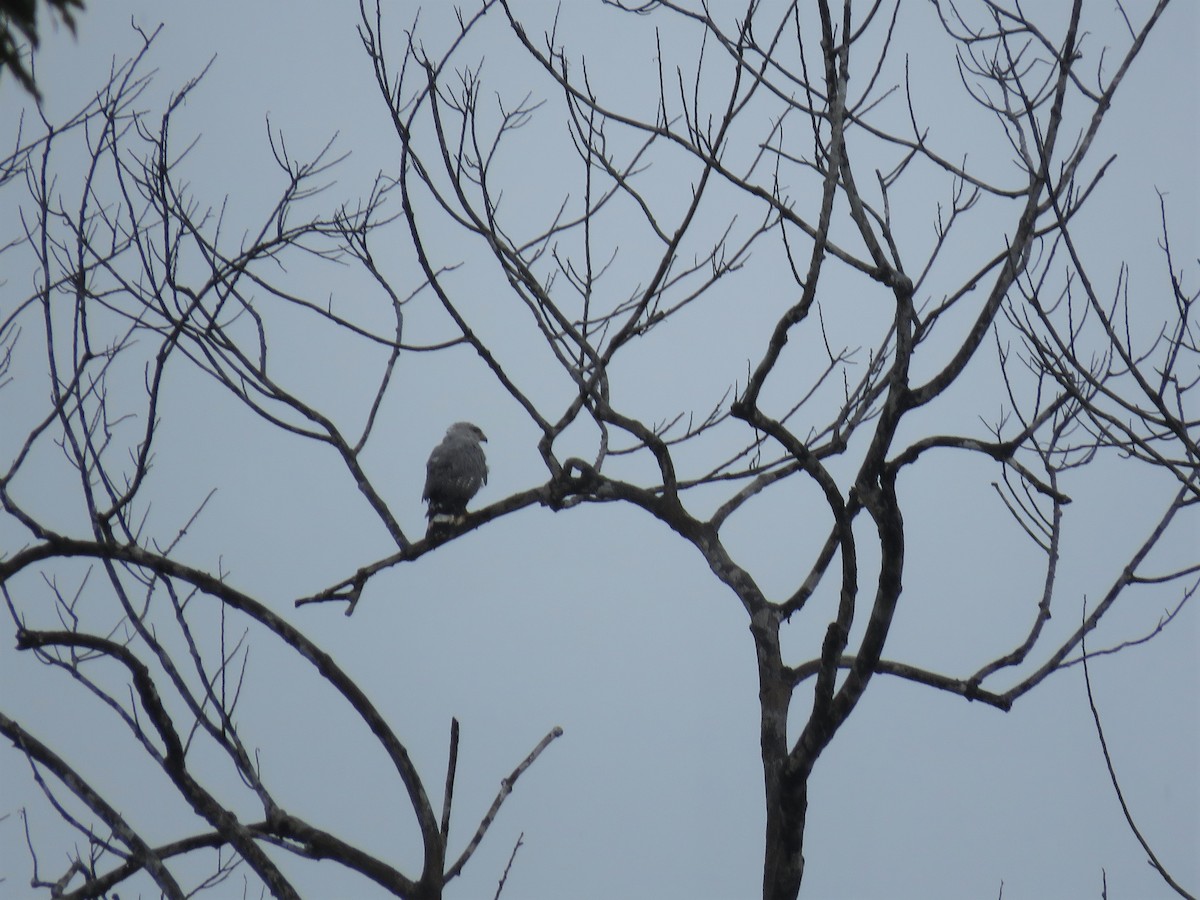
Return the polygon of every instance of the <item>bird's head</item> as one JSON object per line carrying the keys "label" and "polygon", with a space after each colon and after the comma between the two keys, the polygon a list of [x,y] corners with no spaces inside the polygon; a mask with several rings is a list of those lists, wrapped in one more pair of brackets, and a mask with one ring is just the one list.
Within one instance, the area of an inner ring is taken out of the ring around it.
{"label": "bird's head", "polygon": [[468,438],[481,442],[487,442],[487,438],[483,431],[476,424],[469,422],[463,421],[452,424],[447,431],[447,435],[453,435],[461,437]]}

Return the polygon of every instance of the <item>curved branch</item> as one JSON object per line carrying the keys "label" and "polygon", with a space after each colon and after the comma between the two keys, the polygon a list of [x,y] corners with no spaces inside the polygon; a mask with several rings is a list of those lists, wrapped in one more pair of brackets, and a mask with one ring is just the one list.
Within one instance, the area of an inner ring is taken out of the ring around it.
{"label": "curved branch", "polygon": [[28,567],[44,560],[56,558],[85,557],[124,563],[151,571],[162,577],[175,578],[188,583],[257,621],[300,653],[346,700],[375,736],[391,760],[404,784],[424,841],[426,875],[440,870],[442,854],[438,822],[416,769],[407,751],[382,716],[355,682],[323,651],[292,626],[264,605],[208,573],[131,544],[112,544],[58,536],[26,548],[0,561],[0,584]]}

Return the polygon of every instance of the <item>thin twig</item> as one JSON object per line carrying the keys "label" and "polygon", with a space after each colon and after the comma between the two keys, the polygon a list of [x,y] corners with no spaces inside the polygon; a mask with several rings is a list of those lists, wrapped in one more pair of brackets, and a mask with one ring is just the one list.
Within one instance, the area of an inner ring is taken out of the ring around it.
{"label": "thin twig", "polygon": [[[1187,900],[1196,900],[1196,898],[1179,885],[1161,863],[1135,823],[1124,797],[1107,744],[1100,717],[1094,699],[1087,658],[1085,629],[1082,639],[1082,658],[1087,696],[1108,773],[1127,824],[1148,856],[1148,861],[1159,873],[1165,882],[1178,894]],[[1086,602],[1083,615],[1086,619]]]}
{"label": "thin twig", "polygon": [[523,839],[524,833],[522,832],[518,837],[506,866],[498,884],[497,890],[492,900],[499,900],[502,891],[504,887],[516,855],[523,843]]}

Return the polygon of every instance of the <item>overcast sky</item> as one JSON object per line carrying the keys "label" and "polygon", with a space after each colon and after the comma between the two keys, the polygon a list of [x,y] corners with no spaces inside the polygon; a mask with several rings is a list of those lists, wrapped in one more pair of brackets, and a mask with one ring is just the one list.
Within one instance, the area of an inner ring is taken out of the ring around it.
{"label": "overcast sky", "polygon": [[[316,592],[392,548],[332,453],[276,434],[212,382],[172,369],[154,468],[152,529],[171,535],[214,487],[218,490],[180,549],[185,560],[229,573],[229,581],[279,610],[353,674],[403,737],[434,795],[439,798],[451,716],[463,724],[452,854],[462,847],[505,776],[554,725],[566,732],[523,777],[449,897],[490,897],[518,836],[524,833],[505,898],[736,898],[761,891],[763,820],[755,661],[744,610],[695,552],[642,513],[612,506],[522,511],[378,578],[350,619],[335,605],[292,608],[293,599]],[[822,898],[989,898],[1099,898],[1103,870],[1113,899],[1169,896],[1126,826],[1106,775],[1078,666],[1049,679],[1007,713],[880,677],[819,762],[810,787],[804,895]],[[157,73],[141,105],[157,114],[165,97],[216,59],[175,120],[175,147],[200,137],[185,166],[192,193],[223,213],[234,244],[277,191],[265,120],[299,157],[314,155],[335,133],[343,161],[329,199],[363,196],[380,170],[392,171],[400,153],[357,36],[354,4],[90,2],[77,34],[47,33],[37,72],[52,121],[74,110],[139,43],[129,24],[166,25],[148,60]],[[910,533],[905,592],[886,655],[960,675],[1020,642],[1035,607],[1042,560],[1000,507],[992,464],[943,458],[903,490]],[[1194,261],[1200,241],[1196,171],[1200,27],[1195,3],[1174,2],[1122,89],[1093,159],[1119,155],[1096,198],[1088,234],[1107,280],[1123,257],[1148,291],[1161,288],[1156,187],[1167,192],[1178,262]],[[303,662],[254,628],[240,721],[276,793],[295,810],[413,872],[420,848],[403,793],[369,736]],[[1200,889],[1200,665],[1200,613],[1192,603],[1155,640],[1094,664],[1093,681],[1124,790],[1143,832],[1183,885]],[[421,533],[423,461],[450,421],[470,419],[487,432],[491,477],[478,502],[489,502],[542,480],[534,429],[465,351],[405,359],[366,463],[407,531]],[[171,822],[157,838],[177,838],[195,826],[95,701],[13,649],[12,636],[0,638],[2,708],[78,764],[136,823]],[[718,307],[647,347],[617,382],[631,407],[653,419],[715,403],[763,341],[752,314]],[[1067,635],[1144,536],[1171,486],[1120,475],[1073,503],[1052,634]],[[361,419],[377,369],[358,343],[320,341],[305,320],[280,318],[272,350],[298,390],[347,422]],[[645,111],[656,21],[596,7],[566,9],[558,40],[588,56],[599,84]],[[0,751],[0,899],[28,896],[29,858],[17,811],[26,806],[45,869],[58,872],[70,841],[13,750]],[[826,524],[797,524],[790,509],[815,497],[798,490],[752,504],[730,527],[729,544],[772,595],[786,591],[809,556],[795,557],[794,544],[824,538]],[[546,355],[522,346],[502,280],[484,265],[466,266],[454,279],[531,392],[552,403],[570,388],[540,374]],[[570,181],[553,104],[547,103],[545,156],[512,159],[507,201],[536,220],[562,196],[545,187]],[[44,413],[44,352],[29,333],[0,404],[0,457],[6,467],[21,425]],[[1179,591],[1129,595],[1094,639],[1101,646],[1146,633]],[[908,3],[900,16],[914,70],[936,71],[946,47],[932,38],[929,3]],[[287,861],[304,896],[374,896],[371,886],[326,865]],[[370,309],[381,300],[360,272],[319,267],[311,296]],[[47,517],[83,528],[61,461],[36,462]],[[509,41],[468,48],[486,59],[485,74],[519,99],[525,69]],[[942,432],[995,415],[996,385],[968,383]],[[10,146],[23,95],[9,77],[0,86],[0,137]],[[1162,567],[1196,557],[1196,517],[1160,550]],[[406,325],[418,343],[451,336],[443,321],[416,304]],[[29,290],[31,274],[6,268],[0,281],[0,315]],[[815,617],[796,624],[794,663],[807,658],[823,623]],[[917,103],[936,122],[939,91],[961,91],[951,67]],[[431,48],[446,41],[446,9],[421,13]],[[1107,3],[1104,8],[1090,38],[1097,51],[1118,23]],[[394,43],[417,7],[404,1],[388,8]],[[969,126],[959,144],[990,165],[988,142]],[[0,198],[4,241],[17,229],[12,189]],[[530,33],[547,25],[554,4],[529,3]],[[8,520],[0,524],[5,552],[29,538]],[[382,260],[398,283],[415,284],[400,258]],[[526,88],[552,102],[555,89],[544,81]],[[773,284],[751,284],[754,298],[772,299]],[[682,63],[690,45],[681,36],[670,52]],[[32,597],[40,582],[29,572],[20,584]],[[930,224],[909,239],[928,245]],[[829,327],[852,328],[848,312]]]}

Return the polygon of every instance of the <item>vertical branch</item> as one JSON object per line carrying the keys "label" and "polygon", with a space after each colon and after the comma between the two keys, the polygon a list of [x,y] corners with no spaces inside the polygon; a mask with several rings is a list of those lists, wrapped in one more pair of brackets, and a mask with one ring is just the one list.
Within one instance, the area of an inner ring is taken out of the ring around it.
{"label": "vertical branch", "polygon": [[449,751],[440,829],[441,840],[444,847],[447,841],[454,789],[457,763],[459,735],[459,723],[457,718],[452,718],[451,725]]}

